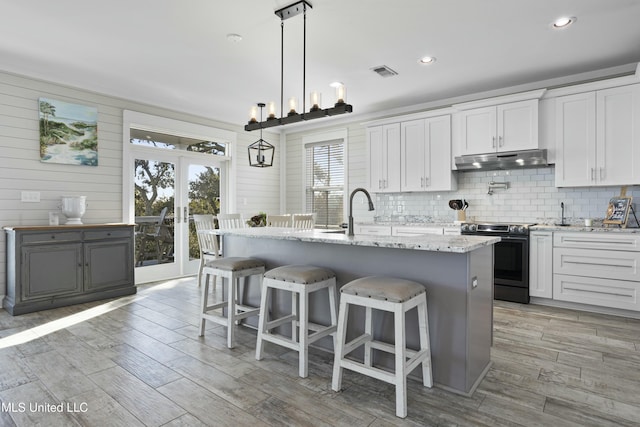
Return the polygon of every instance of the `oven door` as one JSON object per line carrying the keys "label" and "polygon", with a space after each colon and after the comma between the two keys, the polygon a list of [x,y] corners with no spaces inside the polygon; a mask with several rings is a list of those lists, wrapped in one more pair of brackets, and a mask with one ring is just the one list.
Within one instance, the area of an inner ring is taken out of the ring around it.
{"label": "oven door", "polygon": [[501,241],[494,246],[494,295],[495,299],[524,303],[529,303],[529,245],[527,236],[501,236]]}

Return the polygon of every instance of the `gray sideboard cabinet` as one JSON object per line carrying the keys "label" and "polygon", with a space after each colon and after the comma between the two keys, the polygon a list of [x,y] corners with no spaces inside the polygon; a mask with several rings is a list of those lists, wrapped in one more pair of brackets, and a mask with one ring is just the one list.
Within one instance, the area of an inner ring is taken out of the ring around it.
{"label": "gray sideboard cabinet", "polygon": [[100,225],[56,226],[27,226],[5,227],[6,237],[7,275],[6,280],[7,287],[3,307],[12,315],[16,315],[74,304],[127,295],[136,293],[134,278],[134,234],[133,225],[123,224]]}

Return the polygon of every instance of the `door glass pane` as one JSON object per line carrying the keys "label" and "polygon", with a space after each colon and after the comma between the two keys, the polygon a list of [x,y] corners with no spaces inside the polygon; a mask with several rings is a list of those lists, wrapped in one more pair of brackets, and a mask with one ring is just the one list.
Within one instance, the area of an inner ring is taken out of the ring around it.
{"label": "door glass pane", "polygon": [[131,128],[130,131],[130,140],[131,144],[157,148],[175,150],[182,150],[212,155],[217,155],[224,156],[226,153],[227,144],[220,142],[201,140],[174,135],[136,129]]}
{"label": "door glass pane", "polygon": [[155,265],[174,262],[174,213],[175,191],[175,164],[166,162],[142,159],[136,159],[134,168],[136,241],[135,252],[136,267]]}
{"label": "door glass pane", "polygon": [[195,226],[193,222],[193,214],[208,214],[217,215],[220,211],[220,169],[216,167],[191,164],[188,169],[188,182],[189,214],[189,259],[199,259],[199,248]]}

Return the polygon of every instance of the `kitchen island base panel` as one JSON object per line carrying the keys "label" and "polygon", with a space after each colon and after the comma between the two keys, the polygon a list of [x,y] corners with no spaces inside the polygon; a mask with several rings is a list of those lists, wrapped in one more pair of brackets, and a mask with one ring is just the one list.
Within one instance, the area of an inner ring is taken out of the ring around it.
{"label": "kitchen island base panel", "polygon": [[[339,245],[328,243],[285,240],[226,234],[224,238],[224,256],[254,257],[265,261],[268,269],[289,264],[311,264],[333,270],[339,287],[358,278],[374,275],[396,277],[415,281],[426,286],[432,357],[433,379],[436,385],[467,396],[485,373],[490,363],[490,350],[492,334],[493,278],[493,246],[489,245],[464,253],[458,253],[364,246]],[[373,320],[377,338],[393,343],[394,332],[392,314],[377,313]],[[314,322],[323,323],[328,321],[330,311],[326,299],[311,296],[309,315]],[[409,312],[406,325],[407,347],[419,349],[418,321]],[[362,333],[365,312],[355,307],[350,313],[349,327],[354,337]],[[243,297],[248,304],[260,304],[260,289],[256,281],[248,286]],[[275,298],[272,309],[278,315],[290,309],[290,298]],[[373,363],[382,367],[394,368],[394,356],[377,354]],[[332,351],[332,339],[318,340],[318,345]],[[420,380],[422,373],[418,367],[411,376]]]}

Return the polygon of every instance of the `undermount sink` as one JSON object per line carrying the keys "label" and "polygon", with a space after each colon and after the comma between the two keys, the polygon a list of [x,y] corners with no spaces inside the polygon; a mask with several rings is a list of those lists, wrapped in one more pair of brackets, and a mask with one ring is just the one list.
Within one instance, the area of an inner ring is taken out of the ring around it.
{"label": "undermount sink", "polygon": [[560,224],[557,223],[553,225],[558,226],[570,226],[571,224],[564,223],[560,223]]}
{"label": "undermount sink", "polygon": [[343,230],[332,230],[322,231],[322,233],[329,234],[345,234],[346,230],[342,229]]}

